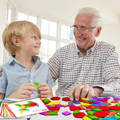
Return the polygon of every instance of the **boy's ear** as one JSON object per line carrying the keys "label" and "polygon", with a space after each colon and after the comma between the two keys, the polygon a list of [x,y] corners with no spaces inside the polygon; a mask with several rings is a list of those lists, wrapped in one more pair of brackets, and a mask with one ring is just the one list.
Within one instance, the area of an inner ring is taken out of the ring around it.
{"label": "boy's ear", "polygon": [[14,36],[13,36],[11,40],[13,44],[14,45],[19,47],[20,45],[20,39],[18,37]]}

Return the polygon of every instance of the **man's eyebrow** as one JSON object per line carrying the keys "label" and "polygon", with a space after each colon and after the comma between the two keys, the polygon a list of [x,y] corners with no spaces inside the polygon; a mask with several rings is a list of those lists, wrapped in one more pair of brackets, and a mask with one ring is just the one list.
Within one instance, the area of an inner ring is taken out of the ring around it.
{"label": "man's eyebrow", "polygon": [[73,27],[77,27],[77,25],[72,25]]}
{"label": "man's eyebrow", "polygon": [[82,26],[72,25],[74,27],[80,28],[78,27],[82,28],[86,28],[86,26]]}

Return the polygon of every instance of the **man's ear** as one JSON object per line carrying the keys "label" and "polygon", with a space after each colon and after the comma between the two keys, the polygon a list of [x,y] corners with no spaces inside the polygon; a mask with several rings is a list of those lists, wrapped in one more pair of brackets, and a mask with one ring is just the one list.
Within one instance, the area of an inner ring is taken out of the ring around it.
{"label": "man's ear", "polygon": [[100,27],[99,26],[96,30],[96,34],[95,34],[97,38],[100,34],[101,32],[101,30],[103,28]]}
{"label": "man's ear", "polygon": [[19,47],[20,45],[20,39],[18,37],[14,36],[13,36],[11,40],[13,44],[14,45]]}

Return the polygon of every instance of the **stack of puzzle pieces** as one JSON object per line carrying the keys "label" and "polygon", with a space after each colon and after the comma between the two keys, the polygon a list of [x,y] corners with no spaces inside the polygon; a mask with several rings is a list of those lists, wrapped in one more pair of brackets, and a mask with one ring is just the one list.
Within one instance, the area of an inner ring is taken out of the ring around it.
{"label": "stack of puzzle pieces", "polygon": [[[48,116],[53,115],[57,115],[61,114],[65,116],[73,115],[76,118],[81,118],[83,120],[120,120],[120,98],[116,97],[94,97],[90,99],[86,98],[81,98],[77,101],[71,101],[69,97],[53,97],[49,99],[47,98],[42,98],[42,100],[46,105],[48,107],[49,111],[40,113],[40,114]],[[66,110],[62,112],[60,112],[61,107],[63,109],[65,108],[68,107],[68,110],[64,109]]]}

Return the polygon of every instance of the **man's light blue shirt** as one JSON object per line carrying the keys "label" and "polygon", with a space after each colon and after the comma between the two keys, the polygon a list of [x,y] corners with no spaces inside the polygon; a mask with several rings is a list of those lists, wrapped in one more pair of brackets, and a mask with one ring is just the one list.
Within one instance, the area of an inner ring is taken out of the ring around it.
{"label": "man's light blue shirt", "polygon": [[[8,96],[12,93],[17,90],[20,86],[21,85],[24,83],[32,83],[36,82],[43,83],[47,83],[50,88],[54,87],[53,86],[53,82],[52,78],[50,74],[49,68],[48,68],[47,64],[41,62],[39,57],[38,56],[34,56],[33,59],[35,62],[35,63],[32,69],[30,70],[29,70],[18,62],[14,57],[10,57],[9,61],[7,62],[9,63],[7,63],[2,66],[3,70],[2,76],[0,78],[0,93],[4,93],[6,98]],[[37,94],[33,92],[32,97],[37,97]]]}

